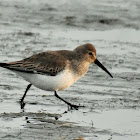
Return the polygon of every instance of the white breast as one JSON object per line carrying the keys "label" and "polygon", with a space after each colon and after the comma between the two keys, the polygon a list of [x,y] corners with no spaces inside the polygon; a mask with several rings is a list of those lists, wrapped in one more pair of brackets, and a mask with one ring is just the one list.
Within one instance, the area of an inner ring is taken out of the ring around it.
{"label": "white breast", "polygon": [[59,73],[59,74],[55,76],[51,76],[38,74],[34,74],[21,72],[15,71],[14,72],[21,76],[27,81],[34,85],[35,86],[41,89],[49,91],[58,91],[63,90],[71,86],[77,79],[78,78],[75,78],[73,73],[72,73],[67,70],[65,70]]}

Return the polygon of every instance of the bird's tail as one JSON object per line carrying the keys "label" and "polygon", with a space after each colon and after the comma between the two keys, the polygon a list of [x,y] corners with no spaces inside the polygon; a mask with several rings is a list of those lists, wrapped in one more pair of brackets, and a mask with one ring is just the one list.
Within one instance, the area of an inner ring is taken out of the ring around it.
{"label": "bird's tail", "polygon": [[3,67],[5,68],[10,65],[6,63],[0,63],[0,67]]}

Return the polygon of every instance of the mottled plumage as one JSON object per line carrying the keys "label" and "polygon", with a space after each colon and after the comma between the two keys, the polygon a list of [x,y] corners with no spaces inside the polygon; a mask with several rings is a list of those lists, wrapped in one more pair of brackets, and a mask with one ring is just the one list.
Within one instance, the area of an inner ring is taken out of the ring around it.
{"label": "mottled plumage", "polygon": [[105,71],[112,77],[112,76],[107,70],[96,58],[96,51],[93,45],[91,44],[85,44],[78,47],[72,51],[65,50],[53,51],[48,51],[37,54],[23,60],[9,63],[0,63],[0,66],[8,69],[12,70],[21,76],[26,80],[31,83],[29,87],[27,87],[27,91],[26,90],[25,94],[22,99],[22,105],[23,101],[23,100],[27,92],[31,85],[32,84],[41,89],[49,91],[55,91],[55,95],[66,103],[72,107],[78,107],[76,106],[71,104],[59,97],[56,93],[56,91],[64,90],[70,86],[75,82],[81,77],[85,75],[88,70],[90,64],[95,62],[95,63]]}

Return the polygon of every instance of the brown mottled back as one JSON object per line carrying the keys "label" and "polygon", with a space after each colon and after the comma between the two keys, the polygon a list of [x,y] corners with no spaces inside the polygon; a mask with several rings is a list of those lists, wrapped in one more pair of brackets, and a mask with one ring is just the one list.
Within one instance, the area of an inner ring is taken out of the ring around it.
{"label": "brown mottled back", "polygon": [[8,63],[9,65],[8,64],[7,68],[19,71],[27,72],[32,73],[46,74],[49,75],[54,76],[59,72],[64,69],[66,65],[66,61],[63,56],[56,51],[57,52],[49,51],[51,52],[47,51],[49,52],[38,53],[40,54],[34,55],[32,56],[23,60],[10,63]]}
{"label": "brown mottled back", "polygon": [[[60,72],[67,68],[67,69],[71,70],[72,68],[75,73],[80,73],[80,75],[83,75],[88,69],[88,65],[94,62],[96,56],[96,51],[93,45],[91,44],[85,44],[78,47],[72,51],[65,50],[55,51],[49,51],[37,54],[23,60],[9,63],[1,63],[0,67],[1,66],[12,70],[19,71],[29,73],[36,73],[45,75],[49,75],[54,76],[58,74]],[[89,56],[89,52],[93,54]]]}

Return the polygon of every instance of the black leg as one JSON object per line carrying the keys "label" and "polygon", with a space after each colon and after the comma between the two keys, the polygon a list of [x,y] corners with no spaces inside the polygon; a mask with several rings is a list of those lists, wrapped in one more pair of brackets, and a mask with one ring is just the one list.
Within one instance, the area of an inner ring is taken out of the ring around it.
{"label": "black leg", "polygon": [[32,84],[29,84],[26,89],[24,94],[20,101],[21,110],[22,109],[23,109],[25,105],[24,100],[25,97]]}
{"label": "black leg", "polygon": [[56,97],[64,102],[69,106],[70,106],[71,111],[72,110],[74,109],[78,110],[79,107],[83,107],[85,106],[80,106],[72,104],[63,99],[59,96],[58,95],[56,91],[55,90],[55,95]]}

